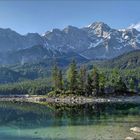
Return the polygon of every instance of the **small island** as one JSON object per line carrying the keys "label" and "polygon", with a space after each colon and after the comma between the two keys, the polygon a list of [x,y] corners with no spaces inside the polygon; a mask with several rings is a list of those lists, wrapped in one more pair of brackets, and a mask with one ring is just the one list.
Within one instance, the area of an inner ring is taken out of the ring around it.
{"label": "small island", "polygon": [[[56,63],[55,62],[52,68],[51,77],[49,78],[49,82],[46,82],[42,83],[42,79],[38,82],[34,83],[33,81],[29,81],[26,83],[19,83],[15,84],[15,86],[8,85],[3,87],[2,85],[0,88],[0,94],[3,93],[0,97],[1,102],[2,101],[22,101],[39,102],[72,103],[77,103],[77,104],[93,102],[140,102],[139,93],[139,85],[136,84],[137,80],[136,77],[132,76],[131,73],[122,73],[122,70],[116,69],[110,69],[112,70],[98,68],[94,66],[90,68],[85,65],[77,65],[75,60],[73,60],[67,69],[63,69],[63,71],[58,67]],[[10,95],[8,94],[6,93],[10,93]],[[32,85],[29,84],[32,83]]]}

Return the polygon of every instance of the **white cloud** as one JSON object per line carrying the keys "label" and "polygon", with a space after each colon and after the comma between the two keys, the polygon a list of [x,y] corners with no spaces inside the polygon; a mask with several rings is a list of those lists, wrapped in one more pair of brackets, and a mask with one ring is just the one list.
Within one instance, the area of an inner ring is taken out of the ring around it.
{"label": "white cloud", "polygon": [[134,28],[140,31],[140,22],[139,22],[135,24],[131,24],[128,28],[130,29]]}

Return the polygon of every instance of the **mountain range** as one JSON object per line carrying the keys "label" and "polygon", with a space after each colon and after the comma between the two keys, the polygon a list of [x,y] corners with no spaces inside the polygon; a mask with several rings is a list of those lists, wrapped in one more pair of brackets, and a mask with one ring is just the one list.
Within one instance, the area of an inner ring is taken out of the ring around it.
{"label": "mountain range", "polygon": [[[53,62],[55,62],[51,59],[47,59],[47,58],[42,61],[33,63],[28,63],[21,65],[13,65],[5,67],[0,67],[0,83],[10,83],[28,80],[32,80],[45,77],[49,78],[51,74],[52,70]],[[87,69],[90,70],[95,66],[102,69],[106,69],[111,70],[115,68],[120,69],[123,71],[127,72],[128,71],[126,70],[131,71],[131,77],[134,73],[135,70],[135,72],[139,73],[140,67],[140,50],[136,50],[138,51],[132,51],[124,54],[112,59],[106,60],[96,60],[86,61],[81,58],[82,59],[78,59],[81,63],[78,63],[78,69],[82,62],[82,64],[86,65]],[[65,56],[67,57],[60,57],[56,59],[55,63],[65,71],[66,71],[67,67],[70,63],[70,61],[69,57]],[[138,76],[140,74],[136,75]]]}
{"label": "mountain range", "polygon": [[53,29],[52,31],[48,31],[41,35],[37,33],[29,33],[26,35],[21,35],[16,32],[9,29],[0,29],[0,64],[18,64],[16,63],[22,64],[26,63],[58,58],[63,58],[64,60],[68,58],[71,59],[75,56],[78,61],[84,60],[103,59],[109,59],[114,58],[127,52],[140,49],[140,32],[133,28],[129,28],[118,30],[119,29],[114,29],[110,27],[106,24],[102,22],[95,22],[87,26],[82,28],[78,28],[73,26],[68,26],[62,30],[58,29]]}

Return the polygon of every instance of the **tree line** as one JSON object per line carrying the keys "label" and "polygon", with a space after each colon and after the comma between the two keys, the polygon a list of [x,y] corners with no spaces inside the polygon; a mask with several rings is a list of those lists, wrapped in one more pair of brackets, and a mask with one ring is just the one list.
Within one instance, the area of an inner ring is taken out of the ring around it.
{"label": "tree line", "polygon": [[[59,95],[66,95],[70,94],[88,96],[100,96],[114,94],[120,95],[124,94],[140,92],[140,68],[134,69],[108,69],[90,66],[89,68],[89,65],[77,66],[76,61],[75,63],[74,59],[67,69],[61,69],[55,64],[54,63],[53,69],[48,72],[50,73],[51,71],[52,75],[47,76],[47,78],[42,78],[34,80],[26,80],[21,82],[17,82],[4,84],[0,84],[0,95],[19,94],[41,95],[48,95],[48,93],[52,93],[54,96],[56,92]],[[6,75],[10,77],[10,73]]]}
{"label": "tree line", "polygon": [[102,96],[109,93],[119,94],[125,94],[129,92],[134,92],[134,87],[135,83],[133,79],[129,79],[129,81],[130,82],[124,80],[119,71],[120,70],[115,69],[110,72],[112,73],[105,73],[105,72],[100,70],[95,67],[94,66],[92,70],[87,70],[86,66],[84,66],[84,65],[79,68],[78,69],[75,60],[72,61],[72,62],[65,73],[55,64],[52,70],[52,87],[53,93],[61,94],[62,93],[67,94],[71,94],[87,96]]}

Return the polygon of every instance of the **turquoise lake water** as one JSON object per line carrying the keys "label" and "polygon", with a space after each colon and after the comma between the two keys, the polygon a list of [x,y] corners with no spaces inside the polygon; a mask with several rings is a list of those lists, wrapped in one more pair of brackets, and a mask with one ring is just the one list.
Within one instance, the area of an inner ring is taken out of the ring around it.
{"label": "turquoise lake water", "polygon": [[32,103],[23,103],[15,102],[17,103],[5,102],[0,102],[0,140],[124,140],[126,136],[131,136],[136,138],[140,140],[140,136],[133,133],[129,130],[131,127],[138,126],[140,127],[140,104],[124,104],[120,103],[114,104],[109,103],[107,104],[86,104],[82,105],[48,104],[44,105]]}

